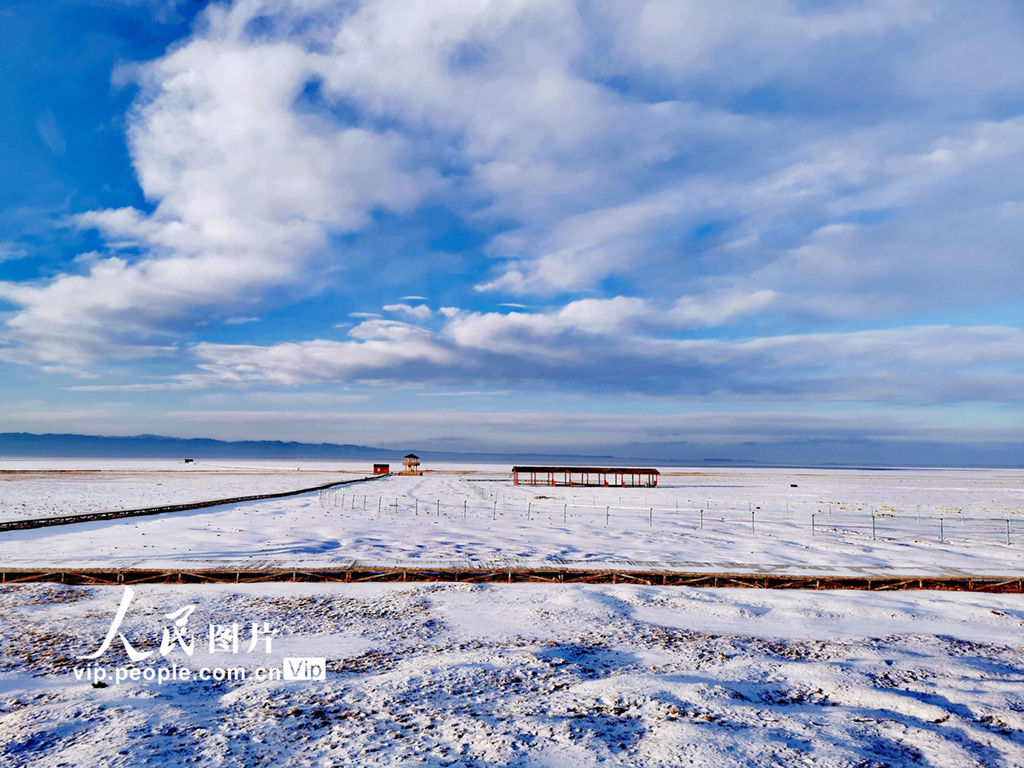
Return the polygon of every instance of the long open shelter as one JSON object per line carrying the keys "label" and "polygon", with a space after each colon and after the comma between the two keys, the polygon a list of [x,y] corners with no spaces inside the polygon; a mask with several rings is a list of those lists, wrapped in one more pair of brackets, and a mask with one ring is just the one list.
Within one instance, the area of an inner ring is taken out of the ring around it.
{"label": "long open shelter", "polygon": [[512,466],[513,485],[577,486],[590,487],[657,487],[660,472],[655,468],[599,467],[519,466]]}

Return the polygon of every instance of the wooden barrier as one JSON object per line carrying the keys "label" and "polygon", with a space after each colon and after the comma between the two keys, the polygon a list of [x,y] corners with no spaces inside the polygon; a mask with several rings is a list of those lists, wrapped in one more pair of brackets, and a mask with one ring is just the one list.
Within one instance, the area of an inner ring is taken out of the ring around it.
{"label": "wooden barrier", "polygon": [[826,590],[921,590],[1024,593],[1024,577],[1011,578],[994,576],[952,577],[895,576],[891,577],[801,577],[744,573],[692,573],[660,571],[550,569],[430,569],[355,566],[343,568],[309,569],[86,569],[30,568],[0,569],[0,584],[55,583],[79,585],[172,584],[212,584],[277,582],[340,583],[383,582],[604,584],[627,584],[682,587]]}

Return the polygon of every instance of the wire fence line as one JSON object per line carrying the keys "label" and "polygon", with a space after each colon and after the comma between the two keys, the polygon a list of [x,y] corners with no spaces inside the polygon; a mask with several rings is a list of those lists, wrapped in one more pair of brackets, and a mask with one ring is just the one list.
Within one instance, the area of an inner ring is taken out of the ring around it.
{"label": "wire fence line", "polygon": [[622,528],[646,528],[683,533],[819,537],[834,536],[881,541],[997,542],[1009,545],[1024,543],[1024,510],[1006,510],[1000,516],[961,513],[931,514],[919,509],[912,511],[867,510],[828,505],[813,510],[773,509],[751,503],[745,508],[721,504],[713,507],[688,504],[656,505],[637,505],[580,503],[548,498],[525,500],[429,498],[407,495],[387,496],[360,494],[331,489],[319,492],[320,507],[358,512],[397,514],[419,517],[484,522],[518,520],[522,522],[568,526],[580,525]]}
{"label": "wire fence line", "polygon": [[[900,504],[888,504],[875,501],[803,499],[779,500],[772,502],[757,501],[748,497],[742,500],[722,501],[699,495],[681,499],[677,493],[683,489],[677,486],[646,487],[644,496],[629,495],[630,488],[599,488],[600,494],[576,493],[564,496],[545,496],[546,486],[518,486],[510,489],[492,490],[484,489],[485,497],[492,500],[528,502],[548,500],[581,505],[603,506],[612,502],[612,508],[645,509],[653,505],[655,510],[663,510],[691,508],[717,509],[737,511],[742,509],[786,514],[849,512],[882,515],[904,515],[940,517],[964,516],[968,520],[970,514],[977,514],[986,520],[1024,515],[1024,508],[1010,505],[998,505]],[[461,478],[464,483],[486,482],[479,479]],[[567,486],[557,486],[553,490],[566,490]],[[492,482],[508,482],[508,478]]]}

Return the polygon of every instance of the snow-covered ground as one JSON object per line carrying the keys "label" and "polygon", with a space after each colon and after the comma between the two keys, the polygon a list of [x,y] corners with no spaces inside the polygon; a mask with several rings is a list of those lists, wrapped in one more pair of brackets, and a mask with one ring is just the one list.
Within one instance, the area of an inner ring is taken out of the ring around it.
{"label": "snow-covered ground", "polygon": [[369,473],[369,463],[299,463],[291,466],[283,462],[231,461],[202,461],[186,464],[182,461],[158,460],[68,460],[45,459],[23,460],[1,459],[0,464],[0,521],[55,516],[183,503],[308,488],[337,480],[346,480]]}
{"label": "snow-covered ground", "polygon": [[[223,765],[636,766],[1024,766],[1024,603],[1017,595],[759,591],[581,585],[363,585],[139,586],[120,631],[137,650],[155,652],[137,670],[244,666],[246,680],[113,681],[114,669],[131,670],[119,638],[96,663],[109,672],[106,686],[94,687],[80,657],[98,648],[122,597],[122,589],[26,585],[0,588],[0,766],[178,765],[189,761]],[[658,489],[512,487],[505,466],[448,466],[443,473],[373,480],[328,492],[158,516],[0,533],[0,564],[15,566],[143,566],[298,567],[406,564],[412,566],[557,566],[824,574],[1024,574],[1024,472],[987,470],[666,470]],[[0,462],[0,515],[32,517],[232,496],[316,485],[367,471],[367,463],[75,461]],[[327,659],[325,681],[255,680],[255,669],[281,669],[293,656]],[[209,653],[208,626],[237,623],[242,637],[238,654]],[[190,658],[174,642],[160,655],[160,636],[191,605],[185,632],[197,644]],[[276,631],[271,652],[246,650],[252,621]]]}
{"label": "snow-covered ground", "polygon": [[[121,629],[136,649],[156,651],[137,668],[245,666],[250,678],[235,681],[113,682],[114,667],[130,668],[119,641],[96,661],[112,675],[100,689],[73,674],[104,637],[122,594],[120,588],[7,587],[0,594],[0,764],[14,768],[65,765],[269,765],[436,766],[780,766],[987,768],[1024,765],[1024,612],[1019,596],[939,593],[817,593],[603,586],[491,585],[266,585],[138,588]],[[277,633],[270,650],[209,655],[205,636],[209,623],[267,621]],[[251,677],[256,667],[281,667],[286,657],[326,657],[325,681],[258,682]],[[164,658],[155,648],[169,613],[194,605],[185,632],[197,644],[190,658],[175,644]]]}
{"label": "snow-covered ground", "polygon": [[[1024,473],[992,470],[816,471],[749,470],[703,471],[668,470],[657,489],[515,487],[495,468],[476,467],[476,472],[386,478],[322,493],[184,513],[11,532],[0,535],[0,561],[9,566],[109,566],[336,567],[350,564],[489,567],[534,566],[668,568],[687,571],[780,572],[828,575],[875,573],[882,575],[1021,575],[1024,571]],[[34,516],[65,507],[78,497],[105,498],[105,487],[86,476],[81,482],[58,486],[45,507],[32,507]],[[285,483],[288,473],[268,473],[268,481]],[[22,481],[31,486],[46,486],[42,479]],[[231,484],[244,481],[228,474]]]}

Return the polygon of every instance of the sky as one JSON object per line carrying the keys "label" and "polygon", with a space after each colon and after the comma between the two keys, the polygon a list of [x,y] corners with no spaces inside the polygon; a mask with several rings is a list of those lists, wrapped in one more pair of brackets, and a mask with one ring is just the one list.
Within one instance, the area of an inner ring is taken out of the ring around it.
{"label": "sky", "polygon": [[161,0],[13,1],[0,12],[0,431],[300,440],[454,450],[559,451],[795,462],[1021,463],[1024,422],[1024,7],[1015,2],[868,0],[864,2],[666,2],[241,0],[219,3]]}

